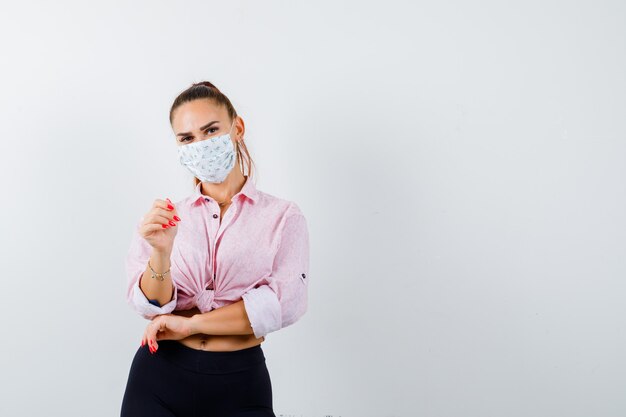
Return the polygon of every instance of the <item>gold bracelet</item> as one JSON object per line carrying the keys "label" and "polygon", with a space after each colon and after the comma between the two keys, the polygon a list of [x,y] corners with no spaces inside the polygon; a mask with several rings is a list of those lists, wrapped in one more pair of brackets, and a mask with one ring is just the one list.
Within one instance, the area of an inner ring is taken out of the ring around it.
{"label": "gold bracelet", "polygon": [[148,261],[148,265],[150,269],[152,272],[152,278],[158,279],[162,281],[164,280],[164,276],[168,273],[169,273],[171,268],[166,271],[167,272],[162,273],[158,273],[155,271],[153,269],[150,264],[150,258]]}

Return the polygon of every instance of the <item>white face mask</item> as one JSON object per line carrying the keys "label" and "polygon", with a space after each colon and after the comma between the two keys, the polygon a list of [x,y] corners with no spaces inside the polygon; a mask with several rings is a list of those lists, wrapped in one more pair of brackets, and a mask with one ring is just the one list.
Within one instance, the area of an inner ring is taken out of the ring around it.
{"label": "white face mask", "polygon": [[178,146],[178,154],[181,165],[186,166],[189,171],[203,182],[220,183],[224,181],[234,166],[236,158],[235,150],[230,135],[230,131],[234,125],[236,119],[234,119],[228,133],[222,135],[191,143]]}

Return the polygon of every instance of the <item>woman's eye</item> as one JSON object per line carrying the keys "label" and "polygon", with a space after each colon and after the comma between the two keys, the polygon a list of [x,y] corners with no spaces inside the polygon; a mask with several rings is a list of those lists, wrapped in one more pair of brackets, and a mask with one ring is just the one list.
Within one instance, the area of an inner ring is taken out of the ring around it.
{"label": "woman's eye", "polygon": [[[205,132],[206,134],[210,134],[214,133],[220,129],[216,127],[210,127],[212,128],[208,128]],[[194,139],[192,138],[194,137],[184,137],[179,141],[183,142],[187,142]]]}

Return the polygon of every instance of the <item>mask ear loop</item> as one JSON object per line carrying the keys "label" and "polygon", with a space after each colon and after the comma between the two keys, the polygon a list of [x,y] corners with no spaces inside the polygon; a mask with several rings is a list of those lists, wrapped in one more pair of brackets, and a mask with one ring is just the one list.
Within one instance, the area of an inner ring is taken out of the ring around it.
{"label": "mask ear loop", "polygon": [[[239,155],[241,154],[241,148],[240,141],[238,140],[236,140],[236,151],[237,159],[239,159]],[[236,119],[236,116],[233,121],[231,126],[231,130],[235,123]]]}
{"label": "mask ear loop", "polygon": [[[229,130],[229,135],[230,133],[231,130],[232,132],[232,129],[234,126],[236,120],[236,116],[233,120],[233,121]],[[237,143],[240,141],[236,141]]]}

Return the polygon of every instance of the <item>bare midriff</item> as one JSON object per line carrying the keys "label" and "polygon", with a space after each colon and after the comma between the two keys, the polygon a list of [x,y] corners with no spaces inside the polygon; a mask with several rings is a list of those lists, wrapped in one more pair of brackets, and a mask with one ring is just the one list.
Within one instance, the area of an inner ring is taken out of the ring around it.
{"label": "bare midriff", "polygon": [[[214,351],[232,351],[247,348],[261,344],[265,339],[264,337],[258,338],[253,334],[245,335],[213,335],[198,333],[177,341],[188,347],[199,350]],[[201,313],[197,307],[187,310],[174,310],[171,314],[189,317]]]}

